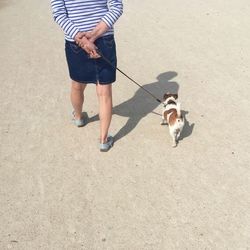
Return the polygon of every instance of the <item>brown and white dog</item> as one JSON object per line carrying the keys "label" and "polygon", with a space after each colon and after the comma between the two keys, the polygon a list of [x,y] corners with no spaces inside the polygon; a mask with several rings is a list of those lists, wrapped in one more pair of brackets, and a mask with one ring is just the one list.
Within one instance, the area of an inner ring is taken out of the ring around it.
{"label": "brown and white dog", "polygon": [[169,132],[173,140],[173,145],[171,146],[175,147],[177,146],[178,140],[183,129],[184,125],[184,119],[181,113],[180,104],[178,101],[178,94],[165,93],[163,97],[163,101],[164,107],[162,113],[162,120],[161,125],[163,125],[167,123],[169,127]]}

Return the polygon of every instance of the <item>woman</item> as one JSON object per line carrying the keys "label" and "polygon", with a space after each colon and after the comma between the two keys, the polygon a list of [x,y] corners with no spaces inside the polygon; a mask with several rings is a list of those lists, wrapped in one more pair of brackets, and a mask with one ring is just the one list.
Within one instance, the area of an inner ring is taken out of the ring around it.
{"label": "woman", "polygon": [[[84,91],[87,85],[91,83],[96,84],[96,90],[99,102],[100,134],[100,150],[107,152],[113,145],[113,137],[108,135],[112,114],[112,84],[116,78],[116,50],[114,38],[114,31],[113,26],[123,12],[123,7],[122,0],[51,0],[51,3],[54,19],[64,31],[66,41],[65,46],[66,57],[68,65],[70,77],[72,81],[71,90],[71,101],[73,108],[73,119],[76,126],[80,127],[85,125],[87,117],[82,115],[82,108],[84,100]],[[98,49],[112,64],[112,66],[99,56]]]}

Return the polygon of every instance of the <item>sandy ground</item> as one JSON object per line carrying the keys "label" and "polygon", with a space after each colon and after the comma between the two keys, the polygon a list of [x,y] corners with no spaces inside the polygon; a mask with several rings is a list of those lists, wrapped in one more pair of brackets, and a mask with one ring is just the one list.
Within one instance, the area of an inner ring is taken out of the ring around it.
{"label": "sandy ground", "polygon": [[32,250],[37,249],[74,250],[157,250],[180,249],[250,249],[250,164],[249,99],[250,87],[250,5],[248,0],[209,1],[189,0],[142,0],[125,1],[124,14],[116,26],[116,37],[120,68],[142,84],[160,99],[165,91],[178,91],[186,119],[186,124],[179,146],[173,150],[167,127],[159,125],[161,108],[153,99],[119,73],[114,89],[114,113],[111,130],[116,139],[114,148],[109,153],[99,153],[98,146],[99,123],[96,117],[98,107],[94,85],[87,88],[85,109],[91,119],[87,127],[77,129],[70,122],[69,81],[64,52],[64,41],[62,32],[52,19],[49,0],[0,0],[0,72],[1,124],[0,197],[0,250],[11,249]]}

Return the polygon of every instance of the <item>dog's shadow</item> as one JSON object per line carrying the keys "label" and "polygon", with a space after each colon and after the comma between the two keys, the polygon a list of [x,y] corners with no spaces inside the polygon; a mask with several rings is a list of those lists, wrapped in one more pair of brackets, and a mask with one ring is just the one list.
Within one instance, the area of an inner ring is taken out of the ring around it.
{"label": "dog's shadow", "polygon": [[181,112],[183,116],[185,123],[184,122],[184,127],[181,134],[179,138],[179,140],[183,140],[185,137],[189,137],[192,134],[194,127],[195,124],[194,123],[190,124],[186,117],[189,112],[187,111],[182,110]]}
{"label": "dog's shadow", "polygon": [[[112,113],[120,116],[127,117],[128,119],[125,125],[118,131],[114,137],[115,141],[120,139],[128,134],[137,126],[141,119],[148,115],[149,113],[153,112],[156,107],[160,104],[141,88],[138,88],[133,97],[114,107]],[[172,80],[177,76],[176,72],[169,71],[161,74],[157,78],[158,81],[149,84],[143,85],[143,89],[144,88],[155,96],[159,99],[162,99],[164,93],[169,92],[174,93],[178,93],[179,87],[178,83]],[[185,111],[183,112],[186,124],[184,128],[180,139],[183,139],[188,136],[192,134],[193,129],[194,125],[193,123],[190,127],[185,117],[188,112]],[[98,120],[98,115],[96,115],[88,119],[90,123],[91,122]]]}

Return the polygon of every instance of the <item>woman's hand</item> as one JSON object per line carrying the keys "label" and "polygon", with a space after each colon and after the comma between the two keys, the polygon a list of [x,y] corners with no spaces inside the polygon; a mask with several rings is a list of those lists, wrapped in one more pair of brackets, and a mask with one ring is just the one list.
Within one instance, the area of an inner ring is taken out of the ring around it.
{"label": "woman's hand", "polygon": [[95,42],[96,39],[102,36],[102,34],[104,34],[108,29],[108,27],[105,22],[101,21],[100,21],[95,28],[91,31],[85,33],[85,36],[89,41],[94,42]]}
{"label": "woman's hand", "polygon": [[84,32],[79,32],[75,35],[74,39],[76,42],[81,40],[79,39],[81,39],[87,34]]}
{"label": "woman's hand", "polygon": [[78,45],[79,46],[83,49],[89,54],[90,58],[97,59],[95,58],[100,58],[100,56],[97,52],[97,48],[94,43],[87,38],[85,32],[78,32],[76,36],[75,35],[75,40]]}

